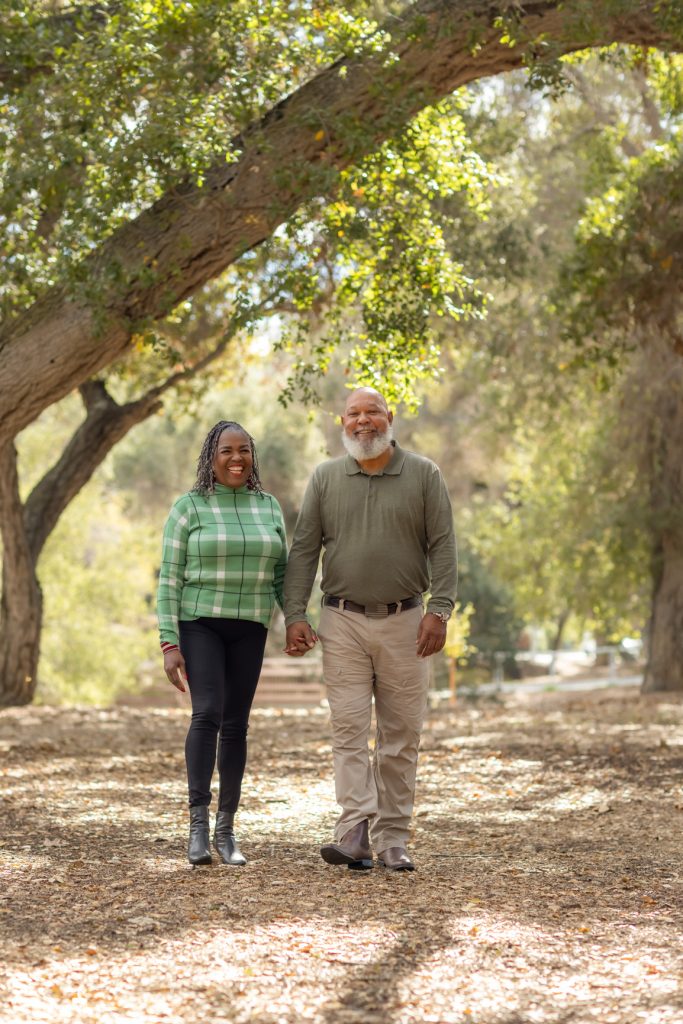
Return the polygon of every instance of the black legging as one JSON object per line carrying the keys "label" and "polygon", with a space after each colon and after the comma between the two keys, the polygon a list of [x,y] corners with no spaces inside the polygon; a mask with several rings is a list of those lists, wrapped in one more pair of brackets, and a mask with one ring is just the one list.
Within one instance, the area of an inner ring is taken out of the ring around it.
{"label": "black legging", "polygon": [[233,813],[238,809],[247,751],[246,739],[249,715],[262,664],[267,632],[262,624],[252,621],[203,617],[196,620],[179,623],[180,647],[185,660],[192,705],[192,718],[185,745],[190,806],[208,805],[211,800],[211,781],[216,760],[217,740],[220,731],[218,758],[219,782],[219,810]]}

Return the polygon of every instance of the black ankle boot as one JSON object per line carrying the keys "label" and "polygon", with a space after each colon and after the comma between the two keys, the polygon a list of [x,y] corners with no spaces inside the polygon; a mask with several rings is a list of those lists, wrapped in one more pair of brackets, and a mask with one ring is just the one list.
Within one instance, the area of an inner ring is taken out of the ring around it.
{"label": "black ankle boot", "polygon": [[244,866],[247,862],[240,850],[234,834],[234,812],[218,811],[216,819],[214,834],[214,844],[223,862],[233,866]]}
{"label": "black ankle boot", "polygon": [[188,861],[194,865],[203,865],[212,863],[209,832],[209,806],[191,806],[190,811],[190,825],[188,849]]}

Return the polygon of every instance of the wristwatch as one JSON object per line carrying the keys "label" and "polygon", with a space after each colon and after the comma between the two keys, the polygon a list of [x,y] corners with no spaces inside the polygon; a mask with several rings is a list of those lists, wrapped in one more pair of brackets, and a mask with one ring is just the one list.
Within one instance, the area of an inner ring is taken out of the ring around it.
{"label": "wristwatch", "polygon": [[447,624],[452,614],[449,612],[431,611],[430,609],[429,613],[436,616],[443,624]]}

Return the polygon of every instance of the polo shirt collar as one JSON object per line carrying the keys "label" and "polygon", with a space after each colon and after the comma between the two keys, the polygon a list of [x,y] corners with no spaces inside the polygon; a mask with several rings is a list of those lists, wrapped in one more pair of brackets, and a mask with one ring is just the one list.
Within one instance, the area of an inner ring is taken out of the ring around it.
{"label": "polo shirt collar", "polygon": [[[392,441],[393,453],[389,462],[379,473],[370,475],[400,475],[405,461],[405,453],[400,447],[396,441]],[[353,475],[360,474],[364,472],[359,464],[348,452],[345,457],[345,471],[347,475]]]}

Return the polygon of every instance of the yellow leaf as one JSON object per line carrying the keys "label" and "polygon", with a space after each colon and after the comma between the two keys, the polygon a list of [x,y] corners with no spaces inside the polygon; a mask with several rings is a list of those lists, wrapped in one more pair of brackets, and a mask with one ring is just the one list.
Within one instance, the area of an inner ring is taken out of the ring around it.
{"label": "yellow leaf", "polygon": [[322,129],[315,133],[315,137],[316,141],[321,141],[324,139],[325,135],[325,131]]}

